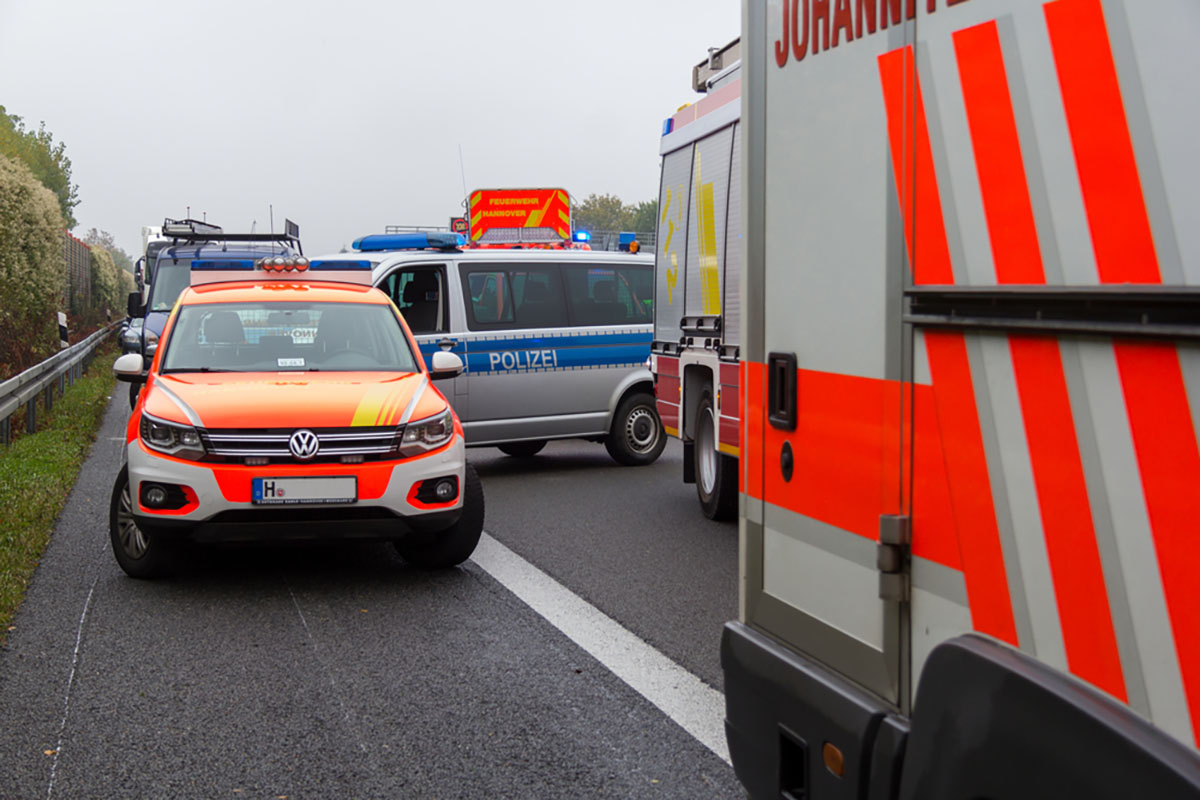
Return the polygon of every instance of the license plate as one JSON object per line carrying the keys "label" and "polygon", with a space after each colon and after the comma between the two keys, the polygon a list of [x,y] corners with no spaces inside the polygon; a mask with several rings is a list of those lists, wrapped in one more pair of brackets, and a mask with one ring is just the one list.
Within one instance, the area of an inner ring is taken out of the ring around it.
{"label": "license plate", "polygon": [[326,476],[324,477],[257,477],[252,480],[252,503],[257,504],[321,504],[354,503],[357,498],[357,476]]}

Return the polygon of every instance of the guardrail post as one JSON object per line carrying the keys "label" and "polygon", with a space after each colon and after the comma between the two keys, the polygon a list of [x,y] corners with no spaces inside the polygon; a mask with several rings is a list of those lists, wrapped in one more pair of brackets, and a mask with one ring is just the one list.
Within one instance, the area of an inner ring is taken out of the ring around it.
{"label": "guardrail post", "polygon": [[54,382],[49,385],[47,385],[44,391],[44,407],[48,414],[53,407],[54,397]]}
{"label": "guardrail post", "polygon": [[37,399],[36,394],[33,398],[29,400],[26,406],[26,432],[32,434],[36,432],[36,413]]}
{"label": "guardrail post", "polygon": [[8,446],[11,442],[11,428],[9,419],[7,418],[0,420],[0,441],[4,446]]}

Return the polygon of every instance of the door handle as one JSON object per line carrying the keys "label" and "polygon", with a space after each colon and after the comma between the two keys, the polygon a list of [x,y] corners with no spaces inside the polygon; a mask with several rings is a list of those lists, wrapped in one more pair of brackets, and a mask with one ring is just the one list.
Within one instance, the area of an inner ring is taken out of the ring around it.
{"label": "door handle", "polygon": [[773,352],[768,355],[768,420],[772,426],[785,431],[795,431],[797,419],[797,365],[795,353],[779,353]]}
{"label": "door handle", "polygon": [[456,340],[446,337],[437,342],[438,347],[443,350],[450,351],[460,343]]}

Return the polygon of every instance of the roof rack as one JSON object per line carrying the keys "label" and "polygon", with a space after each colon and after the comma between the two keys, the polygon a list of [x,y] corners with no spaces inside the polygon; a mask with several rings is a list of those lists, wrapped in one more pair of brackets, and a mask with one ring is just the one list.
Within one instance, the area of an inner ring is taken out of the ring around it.
{"label": "roof rack", "polygon": [[302,246],[299,237],[299,226],[290,220],[285,220],[285,231],[278,233],[227,233],[219,226],[191,219],[177,220],[165,218],[162,229],[162,235],[171,240],[172,245],[178,242],[277,242],[295,245],[298,251],[303,254]]}

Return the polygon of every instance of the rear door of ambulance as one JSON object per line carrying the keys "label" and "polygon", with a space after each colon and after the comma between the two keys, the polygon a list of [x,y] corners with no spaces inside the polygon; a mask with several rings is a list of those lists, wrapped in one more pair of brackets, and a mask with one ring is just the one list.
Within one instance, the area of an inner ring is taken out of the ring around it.
{"label": "rear door of ambulance", "polygon": [[898,203],[910,241],[905,320],[914,328],[912,665],[916,677],[933,645],[962,631],[981,631],[1099,688],[1191,746],[1200,725],[1200,596],[1194,589],[1200,410],[1200,229],[1200,162],[1194,143],[1200,112],[1194,77],[1200,73],[1200,15],[1194,2],[1168,0],[1152,4],[1106,0],[972,0],[918,15],[915,61],[908,50],[889,52],[879,60]]}
{"label": "rear door of ambulance", "polygon": [[[1190,138],[1199,127],[1200,16],[1187,0],[1148,5],[1116,0],[965,0],[914,4],[915,18],[883,28],[882,19],[908,3],[879,2],[875,29],[832,3],[828,23],[810,18],[815,2],[748,4],[750,90],[746,107],[747,304],[764,312],[744,327],[747,412],[743,467],[743,621],[904,712],[927,655],[940,642],[970,630],[987,634],[1103,690],[1185,742],[1196,744],[1200,719],[1200,596],[1191,587],[1197,555],[1194,497],[1200,482],[1200,319],[1200,228],[1200,162]],[[881,575],[875,549],[880,536],[902,538],[905,517],[911,529],[910,584]]]}
{"label": "rear door of ambulance", "polygon": [[[903,21],[855,40],[853,20],[834,37],[828,23],[816,25],[805,2],[751,2],[745,10],[742,133],[746,256],[742,294],[743,435],[741,444],[743,623],[798,655],[796,674],[828,673],[879,708],[903,710],[908,699],[907,618],[901,563],[891,577],[882,579],[876,561],[878,537],[901,537],[907,508],[901,479],[903,396],[906,344],[900,315],[905,267],[904,240],[888,149],[888,121],[881,88],[880,57],[911,44],[915,25]],[[785,736],[779,747],[816,747],[834,724],[862,743],[869,739],[870,713],[844,718],[831,696],[817,702],[828,717]],[[846,752],[847,763],[861,762],[860,753]],[[727,693],[735,693],[727,660]],[[782,699],[774,714],[788,715]],[[765,752],[765,743],[747,748]]]}

